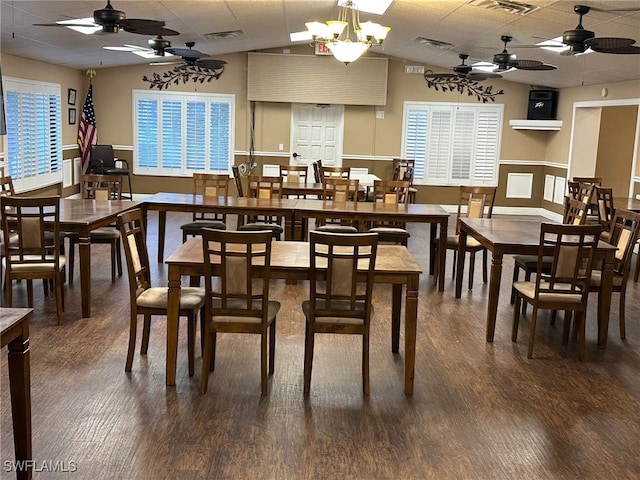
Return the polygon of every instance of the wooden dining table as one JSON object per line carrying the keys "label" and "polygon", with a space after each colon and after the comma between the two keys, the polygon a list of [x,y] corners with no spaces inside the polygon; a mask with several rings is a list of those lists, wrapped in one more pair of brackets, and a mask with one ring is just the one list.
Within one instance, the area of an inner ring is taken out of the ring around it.
{"label": "wooden dining table", "polygon": [[[0,307],[0,347],[8,346],[9,387],[10,391],[12,419],[14,436],[15,461],[13,467],[19,480],[32,478],[32,466],[29,462],[33,460],[32,453],[31,404],[30,371],[29,326],[28,319],[32,312],[33,308],[12,308]],[[8,457],[5,451],[4,460]]]}
{"label": "wooden dining table", "polygon": [[60,231],[76,233],[78,237],[80,268],[82,312],[82,317],[91,317],[91,243],[90,239],[91,231],[115,223],[118,215],[139,205],[140,201],[120,200],[106,200],[72,199],[66,198],[60,200]]}
{"label": "wooden dining table", "polygon": [[[398,353],[401,321],[402,293],[403,285],[405,288],[405,299],[404,303],[405,315],[405,360],[404,391],[406,395],[413,395],[414,380],[419,277],[422,271],[406,247],[394,245],[379,245],[375,265],[374,282],[392,284],[392,316],[391,320],[392,336],[391,348],[393,353]],[[191,238],[167,258],[168,272],[168,292],[166,374],[166,386],[175,385],[177,355],[179,299],[182,275],[203,276],[204,266],[202,238]],[[274,241],[272,245],[271,262],[271,279],[308,280],[310,273],[310,251],[308,243],[292,241],[288,242]],[[304,318],[300,309],[300,320]]]}
{"label": "wooden dining table", "polygon": [[[542,223],[558,223],[538,217],[498,218],[494,217],[490,219],[464,218],[459,218],[460,236],[456,275],[456,286],[455,297],[461,299],[464,269],[466,237],[471,236],[492,253],[492,258],[486,322],[486,342],[492,342],[494,337],[503,261],[504,255],[537,255],[540,241],[540,227]],[[602,286],[599,294],[598,309],[598,344],[601,349],[606,347],[613,278],[614,258],[616,247],[600,240],[596,253],[603,261]]]}
{"label": "wooden dining table", "polygon": [[204,197],[200,195],[160,192],[144,199],[145,219],[147,210],[158,211],[158,246],[157,259],[159,263],[163,263],[166,228],[166,212],[203,212],[224,214],[281,216],[285,218],[285,238],[292,238],[293,218],[293,211],[298,199],[268,199],[241,197]]}
{"label": "wooden dining table", "polygon": [[[336,217],[346,220],[350,220],[357,225],[359,231],[365,231],[367,222],[372,222],[427,223],[431,224],[430,239],[429,273],[433,275],[435,262],[439,262],[439,271],[444,271],[449,213],[440,206],[432,204],[403,204],[372,202],[338,202],[310,199],[302,199],[297,202],[294,212],[294,224],[301,231],[294,231],[294,238],[301,241],[305,238],[309,218],[327,220]],[[439,275],[438,282],[439,291],[444,291],[444,275]],[[436,241],[438,242],[437,257],[435,252]]]}

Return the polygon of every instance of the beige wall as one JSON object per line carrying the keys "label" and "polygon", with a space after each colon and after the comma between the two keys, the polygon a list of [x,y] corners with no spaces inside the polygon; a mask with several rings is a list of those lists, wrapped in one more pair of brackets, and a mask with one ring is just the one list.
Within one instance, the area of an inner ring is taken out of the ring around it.
{"label": "beige wall", "polygon": [[631,175],[638,109],[637,105],[623,106],[607,107],[602,109],[596,165],[595,176],[602,178],[602,184],[611,187],[615,196],[627,196],[629,189],[629,180]]}
{"label": "beige wall", "polygon": [[[498,96],[496,103],[504,104],[504,118],[500,161],[498,206],[549,207],[542,200],[545,172],[567,164],[574,102],[598,100],[603,85],[562,89],[559,95],[558,118],[565,123],[560,131],[550,132],[510,129],[509,119],[526,119],[529,86],[499,79],[491,82],[495,89],[503,89],[506,94]],[[391,176],[390,159],[400,156],[403,108],[406,101],[475,102],[474,98],[454,92],[441,92],[428,88],[422,76],[404,73],[404,61],[390,58],[387,105],[383,107],[361,106],[345,106],[344,146],[345,165],[362,166],[384,178]],[[97,75],[94,79],[94,98],[100,143],[115,144],[118,157],[132,159],[132,89],[148,89],[148,83],[142,81],[142,76],[165,72],[169,67],[138,65],[125,67],[97,69]],[[250,106],[246,99],[247,54],[219,55],[227,64],[221,78],[208,83],[171,85],[170,91],[228,93],[236,95],[236,124],[235,139],[236,163],[244,161],[249,148]],[[255,110],[255,148],[259,164],[268,163],[287,163],[290,150],[291,124],[291,104],[257,102]],[[3,75],[60,82],[65,99],[67,87],[78,90],[77,108],[79,113],[88,85],[84,72],[9,56],[2,55]],[[136,176],[133,181],[136,192],[149,193],[165,190],[190,191],[190,180]],[[534,173],[533,199],[506,199],[504,194],[508,172]],[[419,187],[418,201],[457,204],[457,187]],[[608,99],[640,98],[640,80],[606,85],[609,91]],[[67,125],[65,114],[63,138],[66,159],[79,153],[74,149],[77,127]],[[294,53],[311,52],[305,45],[295,49]],[[376,110],[384,110],[384,119],[376,119]],[[277,150],[280,143],[284,144],[284,151]]]}

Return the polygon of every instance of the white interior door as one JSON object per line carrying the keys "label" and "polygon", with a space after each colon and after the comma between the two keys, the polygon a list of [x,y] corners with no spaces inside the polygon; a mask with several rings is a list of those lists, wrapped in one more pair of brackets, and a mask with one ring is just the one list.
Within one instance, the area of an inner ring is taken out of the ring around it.
{"label": "white interior door", "polygon": [[[313,161],[322,160],[322,164],[326,166],[342,166],[344,112],[344,105],[292,104],[292,137],[291,141],[292,149],[291,165],[305,165],[310,166]],[[309,171],[312,179],[313,172]]]}

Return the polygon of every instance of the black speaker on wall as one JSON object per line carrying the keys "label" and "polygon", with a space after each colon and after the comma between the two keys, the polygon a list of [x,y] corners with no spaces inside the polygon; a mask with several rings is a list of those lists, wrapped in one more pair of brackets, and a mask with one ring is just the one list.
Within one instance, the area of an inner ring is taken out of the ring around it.
{"label": "black speaker on wall", "polygon": [[528,110],[527,119],[530,120],[552,120],[556,119],[557,103],[557,96],[558,92],[554,90],[533,90],[529,92]]}

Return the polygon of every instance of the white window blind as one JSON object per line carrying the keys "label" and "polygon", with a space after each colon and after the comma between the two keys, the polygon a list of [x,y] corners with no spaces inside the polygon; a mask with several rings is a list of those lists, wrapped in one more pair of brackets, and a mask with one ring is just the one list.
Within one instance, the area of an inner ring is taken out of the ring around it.
{"label": "white window blind", "polygon": [[485,105],[414,102],[405,102],[404,111],[402,157],[415,160],[414,182],[421,184],[444,185],[468,185],[497,184],[498,161],[501,136],[503,105]]}
{"label": "white window blind", "polygon": [[4,85],[6,113],[7,134],[5,138],[5,149],[9,175],[11,176],[17,192],[27,191],[48,186],[62,182],[61,97],[61,86],[57,84],[6,77]]}
{"label": "white window blind", "polygon": [[153,92],[134,90],[134,173],[139,174],[174,176],[191,176],[193,172],[228,173],[233,162],[235,95],[168,92]]}

